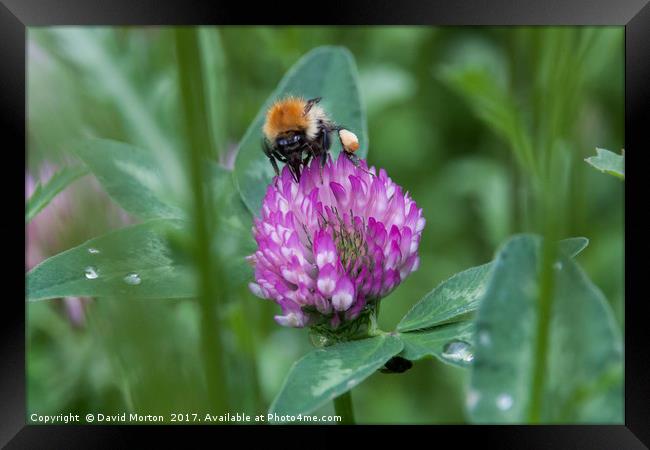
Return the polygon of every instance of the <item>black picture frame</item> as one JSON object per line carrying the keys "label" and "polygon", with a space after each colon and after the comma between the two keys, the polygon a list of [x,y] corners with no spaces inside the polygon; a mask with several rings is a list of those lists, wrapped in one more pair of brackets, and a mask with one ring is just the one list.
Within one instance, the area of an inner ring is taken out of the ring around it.
{"label": "black picture frame", "polygon": [[[281,24],[285,25],[326,24],[357,25],[361,24],[494,25],[625,25],[625,144],[626,154],[625,235],[625,425],[543,426],[461,426],[439,426],[424,432],[435,434],[437,443],[447,438],[456,443],[473,440],[500,448],[574,448],[603,449],[643,448],[650,443],[650,369],[644,296],[645,266],[634,255],[649,249],[645,216],[647,201],[643,196],[644,158],[648,151],[644,131],[650,123],[650,5],[647,0],[583,0],[521,1],[513,0],[426,2],[415,0],[365,0],[347,1],[279,6],[276,2],[256,3],[204,1],[104,0],[2,0],[0,7],[0,119],[5,153],[13,162],[2,182],[7,183],[5,201],[17,210],[24,207],[24,193],[18,191],[23,174],[19,149],[26,145],[26,27],[52,25],[116,25]],[[134,442],[140,430],[153,431],[158,439],[168,440],[170,427],[110,426],[56,426],[26,425],[25,334],[25,305],[15,301],[19,295],[5,295],[3,308],[0,347],[2,370],[0,386],[0,444],[12,448],[86,448],[126,446]],[[278,442],[285,442],[287,436],[298,442],[314,431],[313,427],[265,427],[265,431],[275,435]],[[331,444],[337,434],[359,430],[381,435],[388,433],[399,437],[401,433],[388,427],[359,426],[353,429],[346,427],[327,427]],[[19,214],[9,213],[10,219],[0,222],[7,242],[20,232]],[[172,428],[198,440],[197,435],[217,429],[180,426]],[[231,427],[241,439],[251,435],[246,427]],[[8,276],[16,285],[24,273]],[[13,273],[12,262],[4,273]]]}

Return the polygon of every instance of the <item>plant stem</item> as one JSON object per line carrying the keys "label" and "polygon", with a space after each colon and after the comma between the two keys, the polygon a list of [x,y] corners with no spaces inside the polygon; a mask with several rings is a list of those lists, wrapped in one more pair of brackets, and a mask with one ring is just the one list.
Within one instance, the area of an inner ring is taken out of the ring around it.
{"label": "plant stem", "polygon": [[342,417],[340,424],[344,424],[348,425],[355,424],[354,415],[352,404],[351,395],[351,391],[348,391],[333,400],[334,404],[335,414]]}
{"label": "plant stem", "polygon": [[553,262],[555,253],[553,242],[546,236],[542,245],[542,255],[540,279],[540,287],[538,305],[538,315],[534,355],[533,378],[531,389],[532,389],[529,410],[529,421],[532,423],[539,423],[541,416],[542,404],[541,406],[547,363],[547,355],[553,297],[554,277],[552,271]]}
{"label": "plant stem", "polygon": [[201,347],[209,401],[214,413],[222,413],[228,410],[228,400],[226,390],[224,355],[224,347],[217,315],[217,307],[222,301],[223,293],[219,291],[223,285],[222,274],[211,253],[212,243],[213,225],[216,221],[209,190],[204,188],[206,156],[211,156],[210,140],[208,132],[208,123],[204,100],[203,84],[196,31],[188,28],[179,28],[174,31],[178,62],[182,104],[188,155],[188,168],[193,198],[193,228],[194,242],[193,249],[198,275],[198,295],[201,313]]}
{"label": "plant stem", "polygon": [[547,368],[548,352],[555,284],[554,263],[558,253],[556,244],[559,232],[559,221],[554,214],[561,202],[555,199],[562,194],[555,191],[559,188],[552,183],[561,184],[549,178],[545,180],[541,206],[545,217],[544,232],[540,262],[539,279],[538,312],[536,328],[532,379],[528,418],[530,423],[539,423],[542,415],[542,402]]}

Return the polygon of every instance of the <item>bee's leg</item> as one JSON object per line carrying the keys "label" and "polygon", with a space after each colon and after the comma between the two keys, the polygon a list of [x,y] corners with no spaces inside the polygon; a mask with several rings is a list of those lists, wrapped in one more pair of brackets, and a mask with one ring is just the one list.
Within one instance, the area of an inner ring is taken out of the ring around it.
{"label": "bee's leg", "polygon": [[314,156],[318,156],[320,160],[319,168],[319,172],[321,181],[323,180],[322,176],[323,170],[327,162],[327,157],[329,149],[330,149],[331,143],[329,136],[329,129],[323,128],[321,132],[320,143],[320,152]]}
{"label": "bee's leg", "polygon": [[[278,160],[283,163],[288,164],[290,160],[277,150],[273,151],[273,156]],[[296,176],[294,172],[293,173],[294,168],[289,164],[289,168],[294,178],[296,180]]]}
{"label": "bee's leg", "polygon": [[360,158],[356,155],[353,153],[346,151],[344,151],[345,156],[356,166],[354,167],[359,167],[360,165]]}
{"label": "bee's leg", "polygon": [[312,146],[307,142],[301,147],[301,154],[304,154],[304,158],[302,159],[302,163],[305,167],[311,160],[311,159],[314,155],[314,150]]}
{"label": "bee's leg", "polygon": [[302,161],[303,166],[307,166],[311,160],[313,156],[314,156],[312,151],[308,151]]}
{"label": "bee's leg", "polygon": [[322,149],[323,149],[325,154],[329,150],[331,146],[331,142],[329,134],[332,130],[324,129],[323,130],[321,140]]}
{"label": "bee's leg", "polygon": [[276,156],[274,155],[274,151],[270,148],[266,140],[263,140],[262,143],[263,150],[266,155],[271,163],[273,168],[277,178],[278,176],[279,178],[279,169],[276,160]]}
{"label": "bee's leg", "polygon": [[298,183],[300,180],[300,170],[301,160],[297,161],[293,160],[289,162],[288,162],[290,169],[290,171],[293,176],[294,180]]}
{"label": "bee's leg", "polygon": [[344,151],[345,156],[351,161],[354,166],[367,173],[371,175],[371,176],[375,176],[373,173],[363,168],[360,163],[361,159],[355,154],[350,152]]}
{"label": "bee's leg", "polygon": [[272,156],[273,156],[278,160],[284,163],[288,162],[287,158],[278,151],[277,150],[272,152]]}
{"label": "bee's leg", "polygon": [[276,175],[274,178],[274,182],[276,186],[279,178],[279,169],[276,161],[274,157],[270,156],[272,157],[269,158],[273,167],[274,171]]}
{"label": "bee's leg", "polygon": [[302,164],[303,168],[306,168],[309,164],[312,159],[313,155],[313,150],[312,152],[311,147],[308,151],[306,148],[305,156],[303,160],[302,159]]}

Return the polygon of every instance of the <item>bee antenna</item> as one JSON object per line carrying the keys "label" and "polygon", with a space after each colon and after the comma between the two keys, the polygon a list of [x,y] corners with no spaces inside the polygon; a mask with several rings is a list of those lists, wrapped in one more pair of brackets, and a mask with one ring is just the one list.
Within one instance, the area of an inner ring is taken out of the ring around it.
{"label": "bee antenna", "polygon": [[304,114],[306,114],[312,109],[313,105],[317,104],[318,103],[322,100],[322,97],[318,97],[311,99],[307,100],[306,105],[304,109]]}

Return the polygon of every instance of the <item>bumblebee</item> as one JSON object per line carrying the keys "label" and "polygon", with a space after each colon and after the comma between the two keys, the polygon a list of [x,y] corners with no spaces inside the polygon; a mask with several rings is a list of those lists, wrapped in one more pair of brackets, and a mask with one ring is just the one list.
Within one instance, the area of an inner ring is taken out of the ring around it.
{"label": "bumblebee", "polygon": [[359,148],[359,143],[355,134],[334,123],[319,104],[321,97],[306,100],[300,97],[290,96],[277,101],[268,109],[263,127],[264,138],[262,144],[263,151],[269,159],[276,175],[279,175],[278,161],[287,164],[295,180],[299,181],[302,167],[310,162],[312,158],[320,158],[321,168],[325,165],[328,152],[331,146],[331,133],[336,131],[345,154],[357,167],[360,159],[353,153]]}

